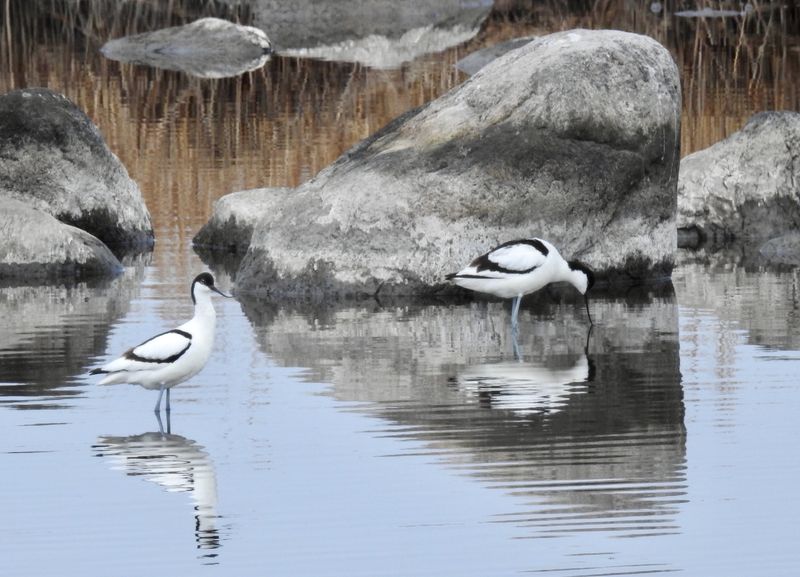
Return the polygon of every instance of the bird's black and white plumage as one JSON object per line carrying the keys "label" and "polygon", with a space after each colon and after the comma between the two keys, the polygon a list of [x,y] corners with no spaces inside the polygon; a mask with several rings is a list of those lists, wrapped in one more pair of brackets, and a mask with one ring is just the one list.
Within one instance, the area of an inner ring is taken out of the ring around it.
{"label": "bird's black and white plumage", "polygon": [[589,315],[587,292],[594,283],[594,275],[587,266],[577,261],[565,261],[555,247],[544,239],[532,238],[505,242],[473,260],[469,265],[456,273],[449,274],[445,277],[457,285],[470,290],[491,294],[503,298],[514,298],[512,317],[512,326],[516,329],[518,312],[522,296],[536,291],[551,283],[565,281],[573,285],[585,298],[587,313]]}
{"label": "bird's black and white plumage", "polygon": [[138,384],[148,389],[157,389],[161,391],[154,411],[159,412],[161,399],[165,390],[167,391],[167,402],[166,407],[169,412],[169,389],[174,386],[189,379],[200,371],[208,360],[213,344],[216,316],[211,300],[212,291],[229,298],[216,287],[212,275],[208,273],[202,273],[193,280],[191,287],[191,295],[195,306],[193,318],[179,327],[155,336],[128,350],[120,357],[99,368],[92,370],[90,374],[105,374],[99,384],[116,384],[121,383]]}

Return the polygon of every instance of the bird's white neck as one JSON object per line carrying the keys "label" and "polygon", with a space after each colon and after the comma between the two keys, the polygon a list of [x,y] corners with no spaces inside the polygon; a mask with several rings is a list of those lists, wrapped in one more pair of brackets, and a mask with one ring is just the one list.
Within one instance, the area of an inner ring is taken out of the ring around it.
{"label": "bird's white neck", "polygon": [[196,291],[195,300],[194,317],[197,318],[209,319],[214,320],[216,316],[215,310],[213,306],[210,293],[206,291]]}
{"label": "bird's white neck", "polygon": [[568,282],[576,288],[581,294],[585,294],[587,290],[587,276],[581,271],[571,269],[569,265],[564,261],[562,275],[563,280]]}

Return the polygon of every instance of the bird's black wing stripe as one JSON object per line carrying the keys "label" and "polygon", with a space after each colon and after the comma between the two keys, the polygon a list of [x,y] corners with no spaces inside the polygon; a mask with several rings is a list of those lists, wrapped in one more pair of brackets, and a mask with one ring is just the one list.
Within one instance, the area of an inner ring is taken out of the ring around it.
{"label": "bird's black wing stripe", "polygon": [[521,244],[529,245],[533,247],[544,256],[547,256],[549,254],[549,250],[543,242],[538,239],[520,239],[506,242],[494,248],[491,252],[501,248],[505,248],[509,246]]}
{"label": "bird's black wing stripe", "polygon": [[[175,361],[183,355],[188,350],[191,345],[192,335],[189,333],[176,328],[159,334],[128,350],[123,356],[127,359],[139,362],[156,363],[171,363]],[[185,347],[180,351],[166,358],[149,358],[138,355],[134,352],[135,349],[159,337],[170,333],[176,333],[185,338],[189,341]]]}
{"label": "bird's black wing stripe", "polygon": [[550,250],[538,239],[521,239],[506,242],[494,248],[490,251],[476,258],[472,261],[471,266],[476,267],[476,271],[479,272],[486,270],[508,274],[526,274],[531,272],[536,269],[539,265],[522,270],[516,270],[508,269],[491,260],[489,255],[501,248],[505,248],[510,246],[523,244],[531,246],[546,257]]}
{"label": "bird's black wing stripe", "polygon": [[[451,280],[455,278],[462,279],[468,279],[491,280],[496,280],[504,278],[502,277],[492,277],[483,275],[469,274],[455,274],[451,276],[449,274],[446,280]],[[520,273],[520,271],[509,271],[515,273]]]}
{"label": "bird's black wing stripe", "polygon": [[[539,267],[537,266],[522,270],[516,270],[508,269],[488,259],[482,260],[477,259],[472,264],[472,266],[477,266],[476,270],[479,272],[484,270],[488,270],[492,272],[496,272],[508,274],[527,274]],[[488,278],[479,276],[476,275],[476,278]]]}

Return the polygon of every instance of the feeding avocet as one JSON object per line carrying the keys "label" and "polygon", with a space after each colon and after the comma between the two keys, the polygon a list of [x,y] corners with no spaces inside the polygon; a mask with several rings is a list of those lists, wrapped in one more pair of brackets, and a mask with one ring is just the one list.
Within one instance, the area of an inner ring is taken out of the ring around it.
{"label": "feeding avocet", "polygon": [[536,238],[505,242],[473,260],[469,265],[458,272],[446,275],[446,279],[466,289],[490,294],[503,298],[514,298],[512,312],[512,327],[516,332],[518,313],[522,296],[536,291],[551,283],[562,281],[569,282],[583,295],[590,324],[592,320],[589,311],[587,292],[594,285],[594,274],[587,266],[575,260],[567,261],[563,259],[556,248],[547,241]]}

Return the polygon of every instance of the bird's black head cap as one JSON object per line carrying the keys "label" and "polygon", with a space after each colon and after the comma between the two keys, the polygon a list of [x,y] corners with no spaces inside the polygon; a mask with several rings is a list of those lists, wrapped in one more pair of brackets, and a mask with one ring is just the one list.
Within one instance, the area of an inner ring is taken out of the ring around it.
{"label": "bird's black head cap", "polygon": [[568,261],[568,265],[571,270],[579,271],[585,274],[587,278],[587,285],[586,292],[588,292],[593,286],[595,282],[595,277],[593,271],[589,267],[577,260]]}
{"label": "bird's black head cap", "polygon": [[214,287],[214,280],[212,275],[207,272],[203,272],[196,277],[193,282],[203,284],[209,287]]}
{"label": "bird's black head cap", "polygon": [[194,290],[195,284],[201,284],[206,286],[210,288],[214,288],[214,279],[212,275],[208,272],[204,272],[195,277],[192,283],[191,290],[192,301],[196,304],[196,298],[195,300]]}

